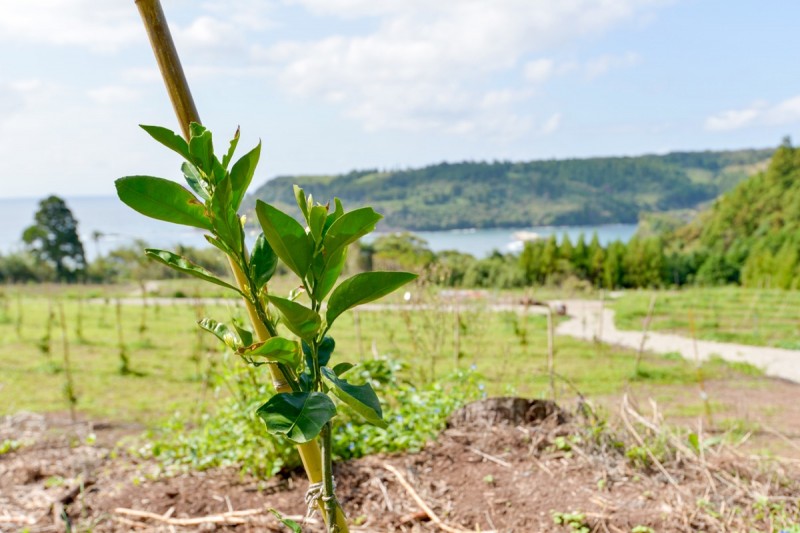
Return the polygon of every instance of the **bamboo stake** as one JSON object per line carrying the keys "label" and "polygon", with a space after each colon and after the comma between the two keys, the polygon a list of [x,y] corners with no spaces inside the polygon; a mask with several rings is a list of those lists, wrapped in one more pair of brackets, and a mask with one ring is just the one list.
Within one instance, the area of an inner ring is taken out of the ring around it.
{"label": "bamboo stake", "polygon": [[552,307],[548,303],[547,308],[547,319],[548,341],[548,369],[550,392],[551,398],[555,403],[556,399],[556,392],[554,376],[554,324]]}
{"label": "bamboo stake", "polygon": [[[189,126],[191,122],[201,123],[186,79],[159,0],[135,0],[145,27],[168,93],[185,138],[190,138]],[[296,445],[310,483],[319,483],[322,479],[322,461],[320,449],[316,441]],[[271,338],[266,325],[262,323],[255,308],[248,300],[244,299],[245,307],[258,338],[262,341]],[[288,384],[286,378],[276,365],[268,365],[276,392],[291,392],[291,388]],[[230,267],[238,286],[244,290],[247,286],[246,277],[239,267],[229,258]],[[348,529],[343,512],[339,506],[335,523],[341,533],[347,533]],[[319,508],[327,522],[324,507],[320,503]]]}
{"label": "bamboo stake", "polygon": [[651,297],[646,317],[643,326],[642,336],[636,359],[635,368],[635,373],[638,375],[646,341],[650,324],[654,310],[656,301],[656,293],[654,292]]}

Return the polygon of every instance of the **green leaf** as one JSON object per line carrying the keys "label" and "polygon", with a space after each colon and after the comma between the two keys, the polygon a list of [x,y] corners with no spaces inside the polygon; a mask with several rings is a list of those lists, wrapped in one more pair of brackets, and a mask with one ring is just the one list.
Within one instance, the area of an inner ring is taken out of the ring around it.
{"label": "green leaf", "polygon": [[322,301],[332,289],[336,283],[346,263],[348,247],[343,247],[333,254],[328,260],[314,288],[314,296],[318,301]]}
{"label": "green leaf", "polygon": [[382,410],[378,398],[370,384],[358,385],[351,384],[344,379],[339,378],[333,370],[327,367],[322,367],[321,371],[324,377],[330,381],[334,386],[333,391],[334,395],[349,406],[368,422],[379,427],[384,428],[389,427],[382,417]]}
{"label": "green leaf", "polygon": [[153,249],[146,249],[145,252],[148,257],[176,270],[199,278],[209,282],[235,291],[242,295],[240,290],[234,286],[217,278],[213,273],[183,257],[168,251]]}
{"label": "green leaf", "polygon": [[181,167],[181,169],[186,180],[189,185],[195,193],[205,200],[210,198],[209,194],[205,187],[205,180],[200,173],[196,166],[188,162],[184,162]]}
{"label": "green leaf", "polygon": [[301,189],[297,184],[293,185],[293,190],[297,204],[301,211],[305,219],[308,223],[309,217],[309,213],[308,202],[305,194],[302,188]]}
{"label": "green leaf", "polygon": [[232,185],[230,177],[224,177],[216,186],[210,202],[210,206],[212,214],[212,223],[213,227],[220,239],[238,255],[242,252],[244,235],[242,225],[238,215],[233,205],[232,194]]}
{"label": "green leaf", "polygon": [[188,146],[189,153],[191,157],[190,160],[194,163],[210,177],[213,173],[214,167],[213,163],[214,161],[212,135],[210,131],[204,128],[203,126],[193,122],[190,126],[191,136]]}
{"label": "green leaf", "polygon": [[164,127],[149,125],[139,125],[145,131],[153,138],[160,143],[174,151],[187,160],[191,160],[191,156],[189,151],[189,147],[186,141],[183,137]]}
{"label": "green leaf", "polygon": [[249,330],[239,325],[238,320],[234,319],[233,325],[241,341],[244,346],[248,346],[253,344],[253,333]]}
{"label": "green leaf", "polygon": [[249,263],[250,275],[256,285],[257,290],[260,291],[272,277],[276,271],[278,258],[266,239],[263,233],[258,236],[252,251]]}
{"label": "green leaf", "polygon": [[261,141],[255,148],[240,158],[233,166],[230,172],[230,177],[233,194],[232,203],[234,210],[238,210],[242,200],[251,182],[260,158]]}
{"label": "green leaf", "polygon": [[318,205],[312,207],[309,213],[309,226],[310,232],[314,239],[319,243],[322,239],[322,234],[326,219],[327,213],[325,206]]}
{"label": "green leaf", "polygon": [[688,436],[688,441],[692,448],[693,448],[695,452],[699,453],[700,451],[700,443],[698,435],[695,433],[690,433]]}
{"label": "green leaf", "polygon": [[[326,335],[318,347],[318,358],[320,366],[326,366],[328,363],[335,349],[335,340],[331,337]],[[313,363],[311,359],[312,355],[310,346],[304,341],[302,344],[302,348],[306,361],[306,367],[313,368]]]}
{"label": "green leaf", "polygon": [[340,376],[344,374],[356,366],[353,363],[343,362],[336,365],[332,369],[336,376]]}
{"label": "green leaf", "polygon": [[271,361],[288,365],[291,369],[295,369],[300,363],[299,352],[299,347],[297,342],[281,337],[274,337],[262,343],[256,343],[239,349],[238,354],[246,356],[254,356],[263,357]]}
{"label": "green leaf", "polygon": [[169,222],[200,228],[206,230],[212,230],[211,220],[206,216],[205,206],[193,195],[187,190],[176,183],[166,179],[146,176],[131,176],[121,178],[115,181],[116,190],[121,201],[138,212],[152,218]]}
{"label": "green leaf", "polygon": [[271,247],[282,261],[303,280],[310,266],[312,250],[310,248],[308,237],[303,227],[293,218],[270,205],[259,200],[256,204],[256,212],[264,234]]}
{"label": "green leaf", "polygon": [[282,514],[274,508],[269,508],[268,511],[275,515],[279,522],[280,522],[286,526],[294,533],[302,533],[301,526],[296,522],[292,520],[287,518],[283,518]]}
{"label": "green leaf", "polygon": [[344,214],[344,210],[340,199],[335,197],[334,200],[335,208],[334,212],[330,213],[326,218],[325,224],[323,230],[323,235],[326,235],[328,230],[332,224]]}
{"label": "green leaf", "polygon": [[230,162],[231,161],[239,140],[240,136],[240,129],[238,126],[233,138],[230,142],[228,151],[223,157],[222,164],[223,168],[227,169]]}
{"label": "green leaf", "polygon": [[285,435],[289,439],[296,443],[303,443],[311,441],[319,434],[323,426],[336,415],[336,407],[326,394],[319,392],[293,392],[291,393],[278,393],[258,409],[257,414],[265,423],[269,432],[273,434]]}
{"label": "green leaf", "polygon": [[278,310],[281,314],[288,329],[304,340],[312,343],[321,325],[321,318],[316,312],[300,304],[290,300],[270,295],[268,299]]}
{"label": "green leaf", "polygon": [[209,318],[204,318],[197,323],[203,329],[213,334],[226,345],[231,349],[236,350],[241,346],[241,342],[234,332],[232,332],[228,326]]}
{"label": "green leaf", "polygon": [[326,317],[329,327],[337,317],[350,308],[378,299],[392,292],[401,286],[415,279],[418,275],[405,272],[366,272],[354,276],[341,283],[334,291],[329,299]]}
{"label": "green leaf", "polygon": [[375,226],[382,216],[369,207],[364,207],[344,214],[333,222],[325,235],[324,242],[325,251],[329,256],[334,253],[340,248],[347,246],[357,240],[361,237],[374,230]]}

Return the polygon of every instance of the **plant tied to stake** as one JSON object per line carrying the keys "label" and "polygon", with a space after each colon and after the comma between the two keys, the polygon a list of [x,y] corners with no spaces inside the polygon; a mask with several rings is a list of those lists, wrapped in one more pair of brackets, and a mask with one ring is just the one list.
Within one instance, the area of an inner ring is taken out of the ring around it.
{"label": "plant tied to stake", "polygon": [[[148,217],[206,230],[205,238],[228,257],[236,282],[234,286],[186,258],[166,250],[146,249],[147,256],[176,270],[234,291],[243,297],[256,334],[235,323],[229,325],[206,317],[198,322],[200,327],[216,336],[247,363],[257,367],[267,364],[278,392],[257,410],[268,431],[297,443],[310,478],[315,468],[306,447],[318,439],[322,453],[320,482],[311,478],[310,499],[322,508],[329,531],[347,531],[344,515],[335,497],[332,471],[331,420],[337,413],[335,399],[349,406],[369,423],[385,428],[380,402],[370,384],[357,385],[349,383],[345,374],[355,365],[345,362],[334,362],[335,341],[330,334],[334,322],[350,308],[379,299],[416,278],[415,274],[400,272],[368,272],[355,275],[337,284],[345,265],[349,246],[374,229],[381,216],[368,206],[346,212],[337,197],[333,207],[316,203],[297,186],[293,190],[306,227],[293,217],[259,200],[255,210],[262,229],[250,254],[247,249],[239,207],[254,174],[260,155],[260,144],[231,165],[239,137],[238,129],[221,161],[214,153],[211,132],[195,122],[191,124],[189,141],[163,127],[141,126],[149,135],[186,159],[180,168],[191,190],[167,179],[147,176],[130,176],[116,180],[117,195],[127,205]],[[267,287],[280,259],[300,280],[299,288],[284,298],[270,293]],[[279,335],[280,323],[296,338]]]}

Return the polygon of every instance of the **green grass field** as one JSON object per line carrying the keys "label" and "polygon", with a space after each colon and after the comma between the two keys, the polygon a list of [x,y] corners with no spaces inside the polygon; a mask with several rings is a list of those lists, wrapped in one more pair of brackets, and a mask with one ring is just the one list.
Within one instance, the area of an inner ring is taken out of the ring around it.
{"label": "green grass field", "polygon": [[[800,291],[748,289],[737,287],[719,288],[694,288],[677,291],[657,291],[651,330],[677,333],[686,336],[691,336],[691,321],[693,320],[697,338],[717,341],[776,347],[800,350]],[[652,291],[630,291],[612,304],[616,312],[616,324],[618,328],[628,330],[641,330],[649,305]]]}
{"label": "green grass field", "polygon": [[[63,305],[79,411],[89,416],[150,423],[162,420],[177,410],[191,412],[207,408],[217,391],[210,390],[209,368],[220,370],[226,358],[219,342],[196,327],[195,322],[201,315],[227,321],[233,316],[244,316],[237,303],[200,306],[191,298],[173,299],[173,305],[157,304],[151,299],[147,305],[121,305],[123,342],[134,374],[120,375],[120,349],[115,297],[136,292],[136,287],[7,287],[0,303],[0,415],[25,410],[66,413],[68,406],[64,396],[63,350],[58,305]],[[455,314],[445,307],[435,306],[423,311],[384,310],[345,315],[331,332],[337,341],[336,354],[344,360],[371,358],[375,353],[408,363],[408,380],[428,382],[459,366],[475,366],[485,379],[486,391],[493,395],[513,393],[541,398],[548,395],[546,319],[541,316],[519,316],[513,313],[493,313],[480,306]],[[698,379],[695,367],[682,360],[647,355],[638,376],[634,376],[634,352],[561,337],[556,338],[555,370],[563,379],[556,380],[559,397],[574,397],[576,389],[591,397],[616,394],[627,388],[690,385]],[[717,362],[706,365],[704,372],[709,379],[737,371]],[[192,294],[192,282],[175,281],[160,289]],[[44,351],[48,311],[51,305],[55,316],[50,333],[49,354]]]}

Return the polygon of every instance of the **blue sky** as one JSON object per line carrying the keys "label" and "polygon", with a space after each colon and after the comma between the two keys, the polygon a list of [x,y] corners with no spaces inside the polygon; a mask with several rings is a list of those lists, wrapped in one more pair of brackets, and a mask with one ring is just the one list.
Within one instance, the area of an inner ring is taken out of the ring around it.
{"label": "blue sky", "polygon": [[[333,0],[241,0],[221,1],[162,0],[202,118],[221,144],[241,124],[245,149],[262,138],[265,147],[256,183],[281,174],[334,173],[359,168],[404,168],[445,161],[510,159],[521,160],[692,150],[774,146],[800,126],[800,73],[793,64],[794,51],[800,48],[800,3],[781,0],[766,3],[707,0]],[[5,164],[1,197],[112,195],[114,178],[138,173],[177,178],[179,161],[138,129],[139,122],[177,127],[133,0],[0,0],[0,157]]]}

